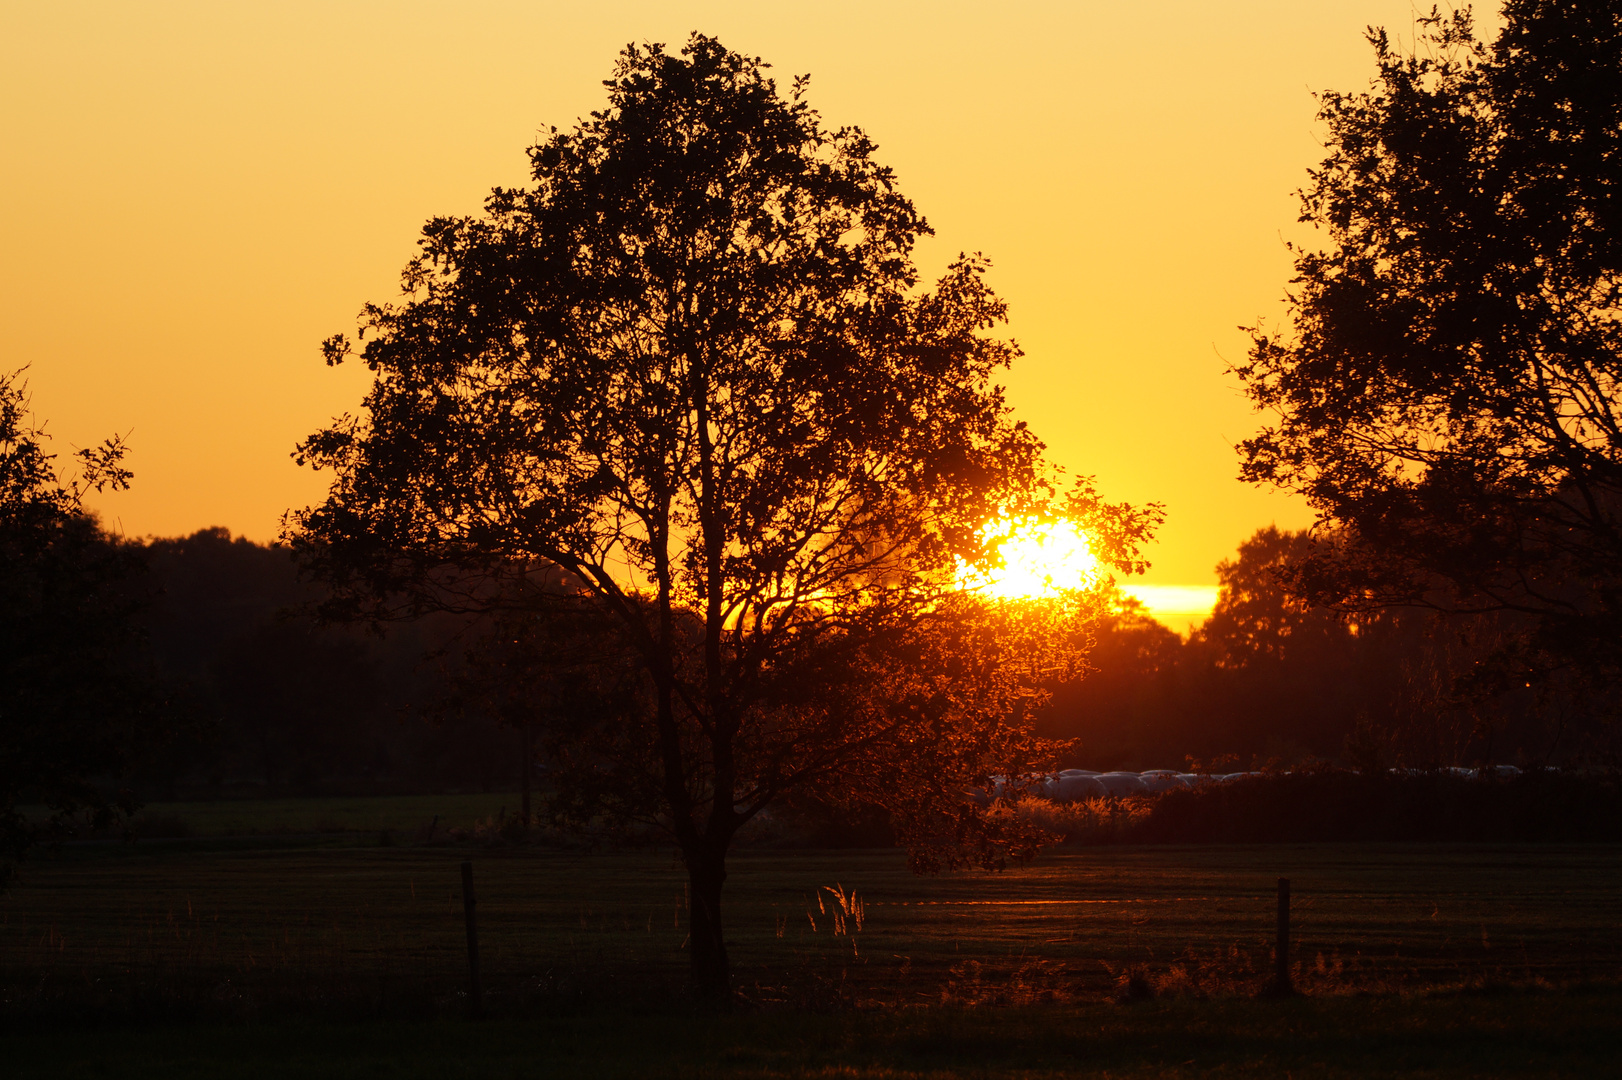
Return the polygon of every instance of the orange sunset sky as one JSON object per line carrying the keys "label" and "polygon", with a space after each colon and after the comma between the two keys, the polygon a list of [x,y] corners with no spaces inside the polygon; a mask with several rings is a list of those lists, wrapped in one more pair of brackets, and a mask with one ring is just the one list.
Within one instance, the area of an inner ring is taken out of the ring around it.
{"label": "orange sunset sky", "polygon": [[285,509],[318,500],[325,481],[288,460],[293,443],[359,401],[367,381],[363,367],[325,368],[318,342],[352,326],[363,301],[390,299],[421,224],[431,215],[476,212],[489,186],[526,181],[524,150],[547,125],[565,126],[605,101],[601,83],[627,41],[683,42],[694,28],[772,62],[782,81],[809,71],[812,101],[830,124],[861,124],[939,234],[919,251],[927,279],[960,250],[985,251],[1026,357],[1007,377],[1012,402],[1069,472],[1095,474],[1109,497],[1168,504],[1148,583],[1209,586],[1215,565],[1260,525],[1304,526],[1311,518],[1301,503],[1238,483],[1233,445],[1258,423],[1225,365],[1244,356],[1242,324],[1279,319],[1291,264],[1285,241],[1305,236],[1293,194],[1321,154],[1313,91],[1366,87],[1374,66],[1363,28],[1374,23],[1411,42],[1414,8],[1405,0],[1274,0],[1023,3],[512,3],[212,2],[0,4],[0,183],[6,256],[0,268],[0,368],[28,366],[34,406],[63,450],[127,432],[136,486],[94,504],[125,535],[174,535],[213,525],[269,541]]}

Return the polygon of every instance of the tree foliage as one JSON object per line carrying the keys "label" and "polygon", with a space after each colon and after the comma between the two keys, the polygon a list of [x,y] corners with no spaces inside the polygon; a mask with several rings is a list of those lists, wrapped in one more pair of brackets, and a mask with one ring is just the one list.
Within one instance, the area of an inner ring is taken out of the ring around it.
{"label": "tree foliage", "polygon": [[[35,844],[56,834],[71,816],[87,813],[102,827],[133,806],[131,795],[115,786],[130,762],[162,732],[161,698],[142,663],[139,638],[131,618],[140,600],[130,583],[140,568],[139,548],[109,539],[82,507],[83,497],[92,490],[127,488],[130,479],[117,438],[77,453],[77,475],[60,475],[44,428],[33,419],[21,373],[0,374],[0,688],[0,886],[10,875],[10,862]],[[24,804],[44,808],[45,816],[20,809]]]}
{"label": "tree foliage", "polygon": [[1355,630],[1345,619],[1328,610],[1308,606],[1285,590],[1279,577],[1291,567],[1310,557],[1317,548],[1307,533],[1283,531],[1269,525],[1242,543],[1235,558],[1221,560],[1216,569],[1220,590],[1210,618],[1196,632],[1197,639],[1211,651],[1213,662],[1223,668],[1240,669],[1268,661],[1300,660],[1310,653],[1328,654],[1344,650]]}
{"label": "tree foliage", "polygon": [[[1028,772],[1051,752],[1021,721],[1035,671],[1078,666],[1067,629],[1090,615],[1083,598],[1002,620],[955,586],[958,559],[985,560],[980,529],[998,514],[1080,517],[1110,560],[1129,567],[1155,513],[1104,505],[1085,484],[1060,497],[1033,433],[1013,420],[994,375],[1019,354],[1016,345],[988,334],[1006,315],[978,257],[959,258],[930,291],[919,290],[912,249],[928,228],[859,128],[827,129],[805,99],[803,77],[782,95],[762,64],[696,34],[679,57],[652,45],[623,53],[604,110],[531,148],[532,187],[494,191],[482,216],[430,221],[397,303],[365,308],[359,355],[377,375],[363,411],[304,442],[299,458],[336,475],[328,501],[297,516],[293,535],[334,590],[330,615],[367,616],[558,601],[545,590],[514,587],[513,574],[563,571],[577,586],[572,599],[613,620],[619,644],[601,655],[628,659],[636,675],[625,701],[567,739],[576,793],[590,784],[603,806],[654,821],[676,838],[692,876],[694,981],[702,994],[725,995],[727,978],[718,907],[725,855],[735,832],[792,787],[819,785],[893,806],[912,829],[921,866],[968,857],[989,864],[1030,851],[1031,838],[1000,832],[962,792],[993,771]],[[328,362],[341,362],[355,347],[342,336],[326,343]]]}
{"label": "tree foliage", "polygon": [[1298,588],[1299,566],[1322,549],[1323,537],[1269,527],[1257,531],[1216,567],[1221,589],[1212,616],[1183,638],[1129,606],[1096,624],[1086,679],[1054,687],[1053,698],[1038,711],[1038,730],[1052,738],[1073,740],[1062,759],[1065,765],[1099,770],[1180,767],[1191,759],[1221,770],[1335,761],[1361,768],[1564,764],[1606,752],[1582,731],[1571,709],[1543,709],[1531,689],[1484,697],[1469,691],[1469,678],[1500,647],[1507,632],[1496,615],[1457,621],[1425,608],[1390,607],[1352,613],[1304,603]]}
{"label": "tree foliage", "polygon": [[1570,668],[1614,680],[1622,631],[1622,324],[1618,320],[1622,289],[1622,5],[1613,0],[1508,0],[1503,32],[1491,46],[1476,38],[1468,12],[1426,18],[1414,53],[1400,52],[1382,32],[1371,32],[1379,74],[1368,92],[1322,97],[1329,153],[1302,194],[1303,218],[1325,232],[1325,247],[1298,250],[1287,333],[1258,332],[1241,374],[1258,406],[1276,414],[1273,423],[1243,445],[1243,477],[1303,493],[1337,536],[1298,566],[1294,585],[1304,596],[1354,610],[1415,603],[1455,612],[1500,612],[1514,644],[1496,669],[1502,685]]}

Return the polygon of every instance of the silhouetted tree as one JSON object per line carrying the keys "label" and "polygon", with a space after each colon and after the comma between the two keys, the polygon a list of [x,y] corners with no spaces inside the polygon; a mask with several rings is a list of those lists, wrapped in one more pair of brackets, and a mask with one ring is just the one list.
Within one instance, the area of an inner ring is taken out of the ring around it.
{"label": "silhouetted tree", "polygon": [[1307,533],[1283,531],[1269,525],[1241,544],[1236,558],[1221,560],[1216,569],[1219,585],[1218,599],[1208,620],[1194,634],[1211,651],[1214,662],[1220,667],[1238,669],[1271,660],[1305,659],[1312,654],[1343,653],[1353,634],[1349,621],[1322,607],[1314,608],[1286,591],[1282,575],[1314,552],[1313,542]]}
{"label": "silhouetted tree", "polygon": [[1203,752],[1201,727],[1209,702],[1196,701],[1186,685],[1190,676],[1185,643],[1171,630],[1148,616],[1139,606],[1132,605],[1096,621],[1087,631],[1090,638],[1085,676],[1057,682],[1051,698],[1036,713],[1039,732],[1051,738],[1072,741],[1060,764],[1099,770],[1179,765],[1186,754]]}
{"label": "silhouetted tree", "polygon": [[1310,604],[1290,588],[1301,565],[1316,556],[1324,544],[1305,531],[1285,531],[1269,525],[1241,544],[1236,557],[1218,563],[1219,598],[1210,618],[1191,635],[1188,660],[1198,674],[1190,680],[1195,693],[1220,706],[1208,714],[1225,750],[1263,759],[1341,756],[1354,733],[1379,733],[1387,748],[1388,764],[1424,766],[1463,764],[1471,753],[1490,753],[1489,742],[1476,737],[1487,729],[1463,714],[1467,710],[1451,693],[1452,676],[1469,667],[1455,635],[1425,610],[1386,608],[1348,613]]}
{"label": "silhouetted tree", "polygon": [[1364,767],[1449,765],[1547,761],[1561,744],[1560,728],[1533,715],[1525,693],[1488,700],[1457,692],[1454,684],[1497,647],[1496,627],[1478,620],[1461,636],[1458,625],[1425,609],[1395,608],[1349,613],[1308,605],[1291,588],[1295,568],[1319,548],[1312,535],[1269,527],[1259,530],[1217,566],[1220,589],[1214,612],[1185,641],[1136,610],[1126,609],[1098,622],[1086,680],[1056,687],[1053,699],[1041,712],[1040,731],[1054,738],[1077,739],[1064,764],[1099,769],[1181,766],[1186,760],[1232,760],[1238,764],[1336,759]]}
{"label": "silhouetted tree", "polygon": [[[1088,617],[1082,600],[1000,618],[953,584],[957,558],[984,559],[980,528],[1001,512],[1083,518],[1109,558],[1128,563],[1150,522],[1143,513],[1102,504],[1084,484],[1060,501],[1048,482],[1037,439],[1011,416],[993,376],[1018,350],[983,333],[1005,317],[977,259],[959,259],[931,292],[917,293],[912,246],[928,229],[858,128],[824,129],[798,78],[785,99],[761,63],[696,34],[678,58],[653,45],[623,53],[602,112],[531,149],[534,186],[494,192],[483,217],[429,222],[401,304],[366,308],[361,356],[378,375],[361,417],[348,417],[302,444],[299,459],[337,474],[327,502],[296,516],[292,535],[336,593],[330,615],[383,617],[442,608],[486,609],[515,594],[499,580],[540,565],[568,572],[594,607],[616,621],[620,654],[635,662],[634,708],[607,710],[572,741],[582,767],[598,771],[606,810],[659,823],[675,837],[690,875],[692,984],[703,998],[731,993],[720,911],[726,856],[736,832],[787,790],[815,784],[890,806],[921,866],[969,856],[987,864],[1031,851],[1031,836],[1003,830],[963,793],[990,772],[1026,772],[1050,753],[1021,720],[1037,676],[1078,662],[1065,627]],[[346,357],[350,342],[328,341],[329,363]]]}
{"label": "silhouetted tree", "polygon": [[593,818],[627,786],[608,775],[592,734],[611,715],[635,709],[635,662],[627,656],[616,624],[593,605],[581,602],[578,589],[554,575],[540,574],[506,584],[514,594],[504,599],[468,648],[433,711],[440,723],[463,723],[482,716],[517,731],[517,755],[509,772],[520,778],[521,818],[527,825],[533,817],[532,783],[539,760],[549,763],[547,813],[555,823],[571,826]]}
{"label": "silhouetted tree", "polygon": [[188,536],[147,541],[144,553],[151,601],[138,617],[166,682],[183,692],[206,727],[168,749],[150,786],[161,792],[207,789],[217,793],[222,784],[301,794],[445,789],[512,782],[511,739],[485,717],[469,717],[452,738],[425,723],[430,704],[442,696],[444,674],[432,657],[459,649],[470,620],[442,617],[396,628],[385,637],[350,628],[318,626],[306,610],[320,599],[321,591],[300,580],[289,548],[232,537],[227,529],[213,527]]}
{"label": "silhouetted tree", "polygon": [[1303,493],[1337,535],[1294,572],[1293,587],[1311,601],[1362,612],[1405,603],[1454,612],[1498,612],[1507,647],[1488,681],[1499,687],[1545,678],[1566,668],[1610,682],[1617,676],[1622,627],[1622,418],[1617,389],[1622,372],[1622,188],[1622,4],[1615,0],[1508,0],[1502,33],[1491,47],[1475,39],[1469,14],[1431,15],[1412,55],[1393,50],[1384,32],[1371,32],[1379,73],[1370,93],[1325,95],[1321,110],[1330,152],[1303,193],[1303,218],[1327,232],[1327,247],[1298,251],[1288,334],[1257,333],[1248,361],[1238,369],[1257,405],[1279,420],[1243,445],[1243,477]]}
{"label": "silhouetted tree", "polygon": [[[107,537],[81,504],[88,491],[127,488],[131,475],[122,465],[123,446],[116,438],[77,453],[77,475],[62,476],[47,448],[48,435],[31,417],[21,372],[0,375],[0,888],[11,875],[11,862],[31,846],[58,833],[71,817],[87,813],[96,827],[105,827],[136,807],[131,793],[117,788],[130,764],[164,735],[163,697],[144,665],[140,639],[131,620],[141,598],[132,584],[141,567],[140,548]],[[24,803],[44,807],[47,818],[21,812]]]}
{"label": "silhouetted tree", "polygon": [[304,794],[320,790],[320,782],[336,776],[353,777],[387,772],[387,750],[379,732],[383,699],[376,663],[359,641],[338,634],[322,634],[295,621],[272,618],[226,644],[212,666],[211,683],[217,694],[224,691],[231,708],[230,725],[254,770],[272,788],[289,787]]}

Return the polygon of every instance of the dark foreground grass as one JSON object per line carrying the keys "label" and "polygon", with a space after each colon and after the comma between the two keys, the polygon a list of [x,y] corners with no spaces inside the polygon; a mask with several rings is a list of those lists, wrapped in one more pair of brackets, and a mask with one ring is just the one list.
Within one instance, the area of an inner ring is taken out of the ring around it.
{"label": "dark foreground grass", "polygon": [[[1273,884],[1279,874],[1294,880],[1295,981],[1313,995],[1388,994],[1501,986],[1558,987],[1622,980],[1622,847],[1611,845],[1389,845],[1117,847],[1046,853],[1036,864],[1001,873],[913,877],[899,852],[743,852],[732,861],[724,911],[740,995],[751,1008],[816,1010],[1064,1004],[1111,999],[1125,979],[1161,997],[1217,998],[1253,995],[1272,971]],[[466,971],[458,863],[475,862],[486,1001],[497,1016],[533,1016],[603,1008],[660,1010],[680,999],[687,959],[684,874],[668,851],[596,855],[527,848],[359,847],[353,837],[184,840],[78,847],[29,864],[14,890],[0,899],[0,1018],[174,1021],[298,1016],[432,1019],[460,1012]],[[835,916],[835,886],[861,900],[861,915]]]}
{"label": "dark foreground grass", "polygon": [[435,1078],[490,1077],[939,1078],[1278,1076],[1327,1077],[1615,1076],[1622,1047],[1622,994],[1610,991],[1338,997],[1273,1002],[1237,998],[1014,1008],[885,1010],[820,1014],[773,1012],[736,1016],[616,1013],[518,1020],[340,1023],[293,1021],[12,1030],[3,1035],[5,1076],[24,1078],[89,1078],[344,1077]]}
{"label": "dark foreground grass", "polygon": [[[696,1014],[683,997],[687,916],[683,872],[669,851],[594,854],[522,845],[445,847],[359,831],[317,834],[270,830],[229,837],[199,826],[191,836],[129,844],[82,844],[30,862],[0,905],[0,1077],[1027,1077],[1031,1076],[1622,1076],[1622,845],[1335,844],[1058,849],[1008,873],[911,876],[899,851],[741,851],[731,864],[725,911],[741,1006],[734,1016]],[[1281,874],[1294,882],[1295,982],[1310,996],[1276,1002],[1255,997],[1272,969],[1273,884]],[[475,863],[487,1018],[468,1021],[459,862]],[[270,806],[259,822],[335,810]],[[420,806],[352,809],[417,816]]]}

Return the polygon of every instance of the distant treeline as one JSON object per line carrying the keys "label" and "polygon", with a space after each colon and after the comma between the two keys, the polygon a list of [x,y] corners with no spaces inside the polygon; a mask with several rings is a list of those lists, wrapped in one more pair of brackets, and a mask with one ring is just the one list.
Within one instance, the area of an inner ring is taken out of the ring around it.
{"label": "distant treeline", "polygon": [[1347,617],[1297,604],[1283,590],[1276,571],[1312,550],[1309,536],[1267,527],[1242,544],[1236,558],[1217,567],[1222,592],[1212,617],[1185,639],[1141,614],[1125,613],[1104,623],[1090,656],[1094,671],[1081,680],[1057,687],[1038,724],[1043,734],[1080,740],[1061,765],[1095,770],[1169,768],[1225,771],[1319,760],[1366,769],[1492,764],[1616,764],[1618,754],[1613,694],[1564,679],[1530,689],[1499,665],[1500,646],[1516,629],[1503,615],[1469,619],[1410,608]]}
{"label": "distant treeline", "polygon": [[[1043,734],[1080,741],[1060,764],[1095,769],[1172,767],[1237,768],[1318,760],[1369,768],[1509,762],[1527,764],[1588,759],[1610,752],[1589,706],[1522,693],[1465,694],[1460,687],[1491,649],[1491,627],[1477,624],[1468,631],[1422,612],[1389,612],[1355,621],[1291,605],[1271,571],[1310,543],[1303,535],[1266,528],[1219,567],[1222,595],[1213,617],[1185,639],[1138,611],[1112,616],[1099,625],[1086,678],[1058,686],[1037,719]],[[145,563],[140,621],[156,672],[178,717],[175,733],[140,772],[141,795],[151,798],[509,789],[519,786],[524,754],[520,733],[454,696],[464,655],[483,630],[474,622],[445,615],[390,625],[383,634],[360,628],[319,626],[304,610],[315,597],[287,551],[211,530],[138,544]]]}
{"label": "distant treeline", "polygon": [[304,610],[314,593],[300,580],[290,550],[232,538],[225,529],[208,529],[184,538],[146,542],[145,605],[139,617],[155,668],[181,718],[177,734],[141,770],[142,793],[150,798],[243,794],[324,794],[515,788],[521,769],[518,735],[488,719],[462,711],[453,723],[432,723],[447,692],[447,675],[463,651],[470,624],[445,616],[392,625],[382,634],[359,628],[319,626]]}

